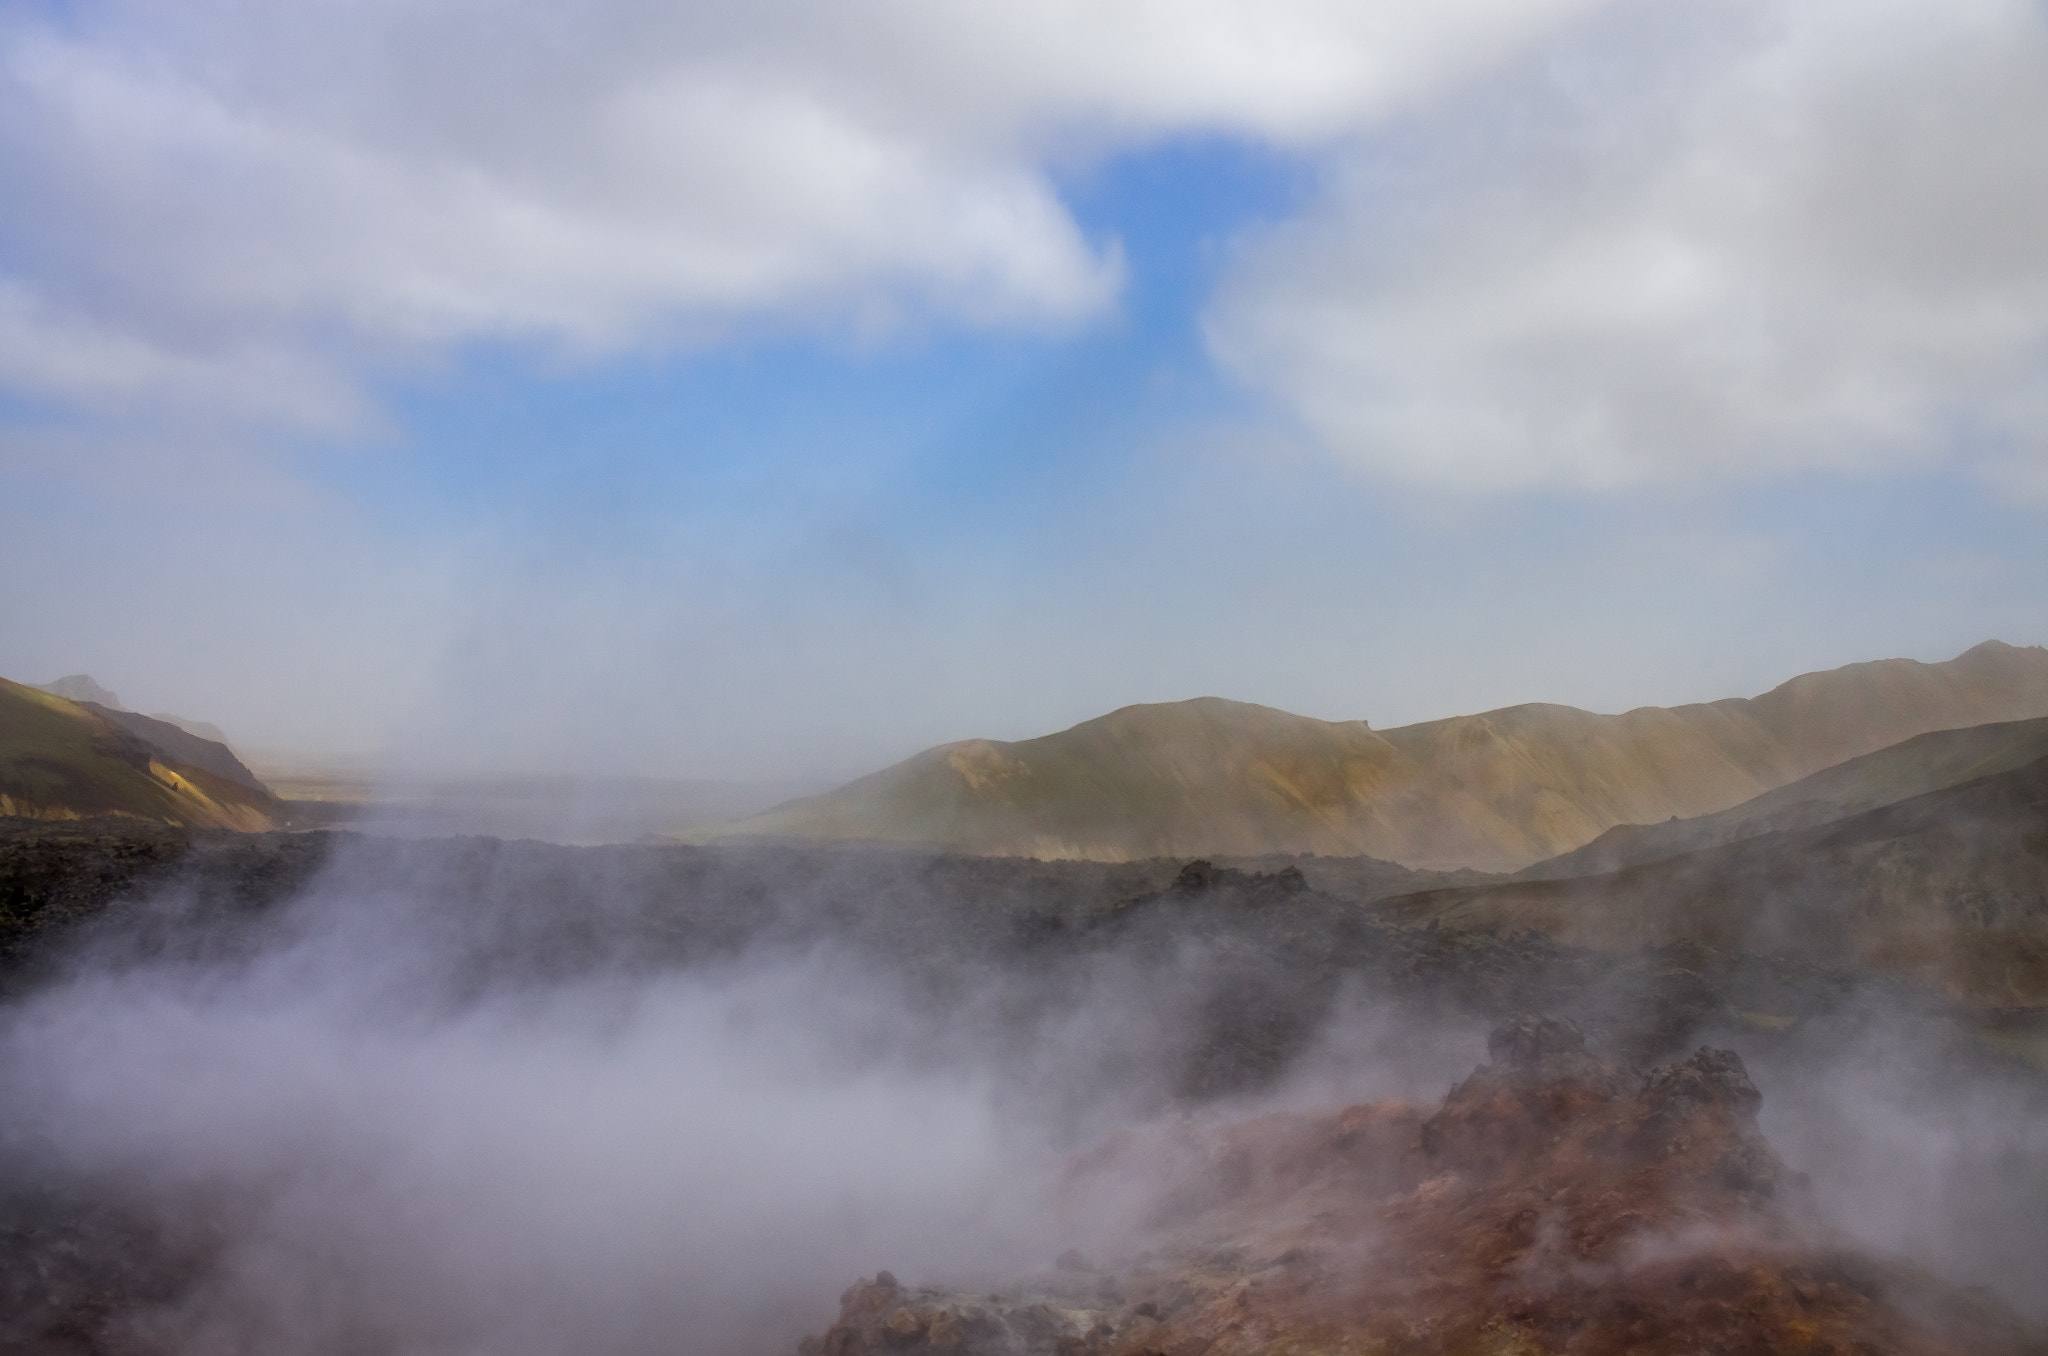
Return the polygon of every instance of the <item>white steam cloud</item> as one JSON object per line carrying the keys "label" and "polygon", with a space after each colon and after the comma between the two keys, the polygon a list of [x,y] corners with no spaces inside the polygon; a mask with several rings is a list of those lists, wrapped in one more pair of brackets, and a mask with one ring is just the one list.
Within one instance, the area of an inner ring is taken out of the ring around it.
{"label": "white steam cloud", "polygon": [[[182,983],[164,975],[88,981],[40,1001],[13,1022],[4,1046],[14,1125],[60,1145],[62,1167],[100,1184],[139,1183],[131,1196],[152,1218],[218,1228],[201,1283],[137,1321],[154,1350],[305,1353],[363,1349],[507,1353],[785,1350],[830,1319],[838,1289],[878,1265],[967,1279],[1043,1265],[1023,1191],[1034,1180],[1031,1148],[997,1122],[988,1088],[956,1071],[924,1075],[846,1036],[871,1026],[879,991],[815,965],[528,993],[433,1017],[380,993],[368,970],[321,944],[319,977],[302,970],[307,954],[275,957],[247,975]],[[827,1015],[820,993],[850,995]]]}
{"label": "white steam cloud", "polygon": [[[1387,1096],[1430,1101],[1479,1061],[1483,1030],[1476,1017],[1406,1008],[1360,981],[1348,983],[1278,1085],[1176,1096],[1203,1010],[1260,960],[1242,941],[1174,937],[994,965],[961,960],[940,937],[984,901],[963,890],[949,920],[846,892],[865,872],[856,853],[817,876],[792,863],[737,877],[733,899],[699,877],[693,903],[619,890],[649,859],[556,851],[471,855],[457,842],[418,852],[365,840],[279,913],[238,918],[168,898],[120,923],[62,979],[0,1009],[0,1194],[42,1181],[149,1222],[186,1278],[173,1293],[126,1316],[127,1334],[146,1348],[192,1356],[395,1350],[466,1356],[777,1352],[829,1322],[840,1289],[883,1266],[910,1280],[996,1290],[1043,1272],[1060,1248],[1128,1250],[1175,1168],[1152,1162],[1123,1178],[1073,1178],[1071,1154],[1122,1128],[1188,1130],[1277,1107],[1323,1109]],[[1904,1023],[1852,1023],[1746,1052],[1766,1096],[1766,1129],[1795,1168],[1811,1167],[1826,1206],[1864,1242],[1930,1260],[1964,1282],[1988,1280],[2025,1305],[2040,1289],[2041,1092],[2023,1081],[1984,1080]],[[822,905],[812,922],[863,909],[881,930],[862,943],[827,928],[773,936],[785,911]],[[722,949],[716,939],[737,922],[753,940]]]}

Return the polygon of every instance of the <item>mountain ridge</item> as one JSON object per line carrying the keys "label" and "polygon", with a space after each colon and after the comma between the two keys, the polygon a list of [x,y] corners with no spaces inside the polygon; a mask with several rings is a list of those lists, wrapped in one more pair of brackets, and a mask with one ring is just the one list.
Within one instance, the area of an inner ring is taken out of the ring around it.
{"label": "mountain ridge", "polygon": [[186,827],[268,830],[284,822],[284,807],[226,748],[150,718],[58,696],[43,689],[0,679],[0,815],[42,819],[75,819],[111,815]]}
{"label": "mountain ridge", "polygon": [[2048,756],[2048,717],[1930,732],[1824,769],[1715,814],[1646,825],[1618,825],[1578,849],[1533,865],[1516,874],[1520,880],[1555,879],[1605,873],[1786,830],[1814,827],[2027,765]]}
{"label": "mountain ridge", "polygon": [[199,735],[178,722],[159,716],[146,716],[120,708],[110,708],[94,702],[79,702],[82,706],[116,724],[168,754],[175,761],[196,767],[254,791],[268,793],[268,789],[223,741]]}
{"label": "mountain ridge", "polygon": [[1797,676],[1759,696],[1603,715],[1557,704],[1531,703],[1378,731],[1362,720],[1331,722],[1216,697],[1124,707],[1056,733],[1018,742],[972,739],[941,745],[828,792],[688,836],[693,841],[748,837],[913,843],[987,855],[1100,859],[1281,853],[1373,856],[1421,869],[1517,870],[1584,845],[1613,827],[1712,814],[1841,762],[1931,731],[2048,716],[2048,650],[1987,641],[1942,664],[1890,658]]}

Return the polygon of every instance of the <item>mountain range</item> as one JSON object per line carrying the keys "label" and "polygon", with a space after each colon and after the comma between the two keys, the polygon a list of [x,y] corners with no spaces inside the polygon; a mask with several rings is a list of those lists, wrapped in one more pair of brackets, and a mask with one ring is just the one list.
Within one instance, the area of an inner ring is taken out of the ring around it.
{"label": "mountain range", "polygon": [[[1935,732],[2048,717],[2048,650],[1987,641],[1942,664],[1893,658],[1798,676],[1759,696],[1606,715],[1541,702],[1379,731],[1361,720],[1330,722],[1216,697],[1127,707],[1055,734],[1017,742],[972,739],[939,746],[830,792],[790,802],[749,819],[689,834],[689,841],[745,838],[906,843],[980,854],[1119,861],[1178,856],[1293,854],[1372,856],[1418,868],[1516,871],[1593,843],[1612,829],[1716,815],[1819,772]],[[1978,766],[2006,737],[1924,746],[1840,775],[1812,794],[1847,811],[1886,799],[1887,785],[1905,795]],[[1603,869],[1640,850],[1614,842],[1581,869]],[[1761,807],[1757,816],[1813,814],[1788,803]]]}
{"label": "mountain range", "polygon": [[[1540,702],[1379,731],[1361,720],[1331,722],[1216,697],[1126,707],[1058,733],[1023,741],[968,740],[940,746],[837,789],[683,836],[683,841],[777,840],[890,843],[992,856],[1129,861],[1157,858],[1303,856],[1370,858],[1430,872],[1463,869],[1549,878],[1597,875],[1769,834],[1811,828],[2028,764],[2048,753],[2048,650],[1989,641],[1941,664],[1891,659],[1798,676],[1757,697],[1606,715]],[[187,826],[267,828],[283,822],[283,806],[207,725],[132,712],[84,674],[35,688],[0,681],[0,813],[58,819],[115,813]]]}

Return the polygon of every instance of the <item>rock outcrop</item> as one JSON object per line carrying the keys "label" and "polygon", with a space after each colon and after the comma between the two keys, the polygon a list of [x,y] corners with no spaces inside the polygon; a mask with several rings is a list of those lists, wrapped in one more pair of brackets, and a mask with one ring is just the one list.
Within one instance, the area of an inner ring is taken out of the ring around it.
{"label": "rock outcrop", "polygon": [[1502,1025],[1489,1043],[1490,1060],[1430,1111],[1399,1104],[1354,1107],[1326,1116],[1266,1116],[1191,1138],[1184,1126],[1161,1138],[1127,1136],[1075,1165],[1074,1190],[1140,1179],[1149,1189],[1143,1246],[1106,1272],[1069,1265],[1023,1289],[983,1295],[901,1285],[885,1272],[846,1291],[837,1323],[802,1345],[803,1356],[1250,1356],[1254,1353],[1635,1353],[1680,1352],[1985,1354],[2048,1352],[2048,1343],[1985,1292],[1954,1289],[1910,1268],[1864,1257],[1831,1238],[1812,1214],[1800,1176],[1781,1163],[1756,1127],[1761,1098],[1734,1052],[1706,1048],[1641,1076],[1593,1056],[1572,1023],[1529,1017]]}

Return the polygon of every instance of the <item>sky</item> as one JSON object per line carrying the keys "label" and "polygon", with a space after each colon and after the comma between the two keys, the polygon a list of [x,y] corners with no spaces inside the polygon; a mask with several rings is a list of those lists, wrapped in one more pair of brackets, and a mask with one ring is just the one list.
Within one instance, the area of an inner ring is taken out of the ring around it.
{"label": "sky", "polygon": [[748,0],[444,0],[0,0],[0,674],[29,683],[86,671],[138,708],[218,722],[240,748],[421,769],[833,781],[957,737],[1029,738],[1126,704],[1214,694],[1383,727],[1535,699],[1608,710],[1757,693],[1798,672],[1891,655],[1943,660],[1979,641],[2048,642],[2048,8],[2031,0],[1178,0]]}

